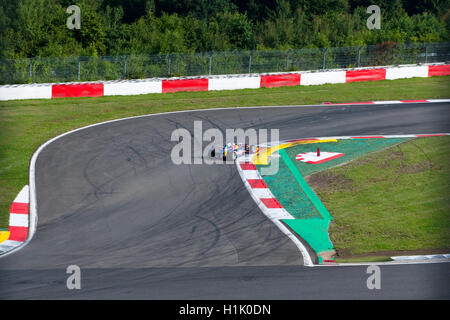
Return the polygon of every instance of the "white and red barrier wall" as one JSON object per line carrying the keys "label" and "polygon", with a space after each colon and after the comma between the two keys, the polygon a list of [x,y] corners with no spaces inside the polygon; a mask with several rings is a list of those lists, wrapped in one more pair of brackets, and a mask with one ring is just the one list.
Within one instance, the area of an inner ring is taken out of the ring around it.
{"label": "white and red barrier wall", "polygon": [[0,86],[0,100],[33,99],[46,99],[68,97],[92,97],[122,95],[133,95],[153,93],[163,93],[185,91],[202,91],[248,89],[267,87],[269,88],[287,86],[310,85],[317,85],[331,83],[343,83],[363,81],[374,81],[418,77],[426,77],[450,75],[450,65],[441,64],[433,65],[412,65],[393,67],[367,68],[344,70],[333,70],[318,72],[301,72],[266,74],[234,75],[182,78],[154,79],[75,83],[49,84],[7,85]]}

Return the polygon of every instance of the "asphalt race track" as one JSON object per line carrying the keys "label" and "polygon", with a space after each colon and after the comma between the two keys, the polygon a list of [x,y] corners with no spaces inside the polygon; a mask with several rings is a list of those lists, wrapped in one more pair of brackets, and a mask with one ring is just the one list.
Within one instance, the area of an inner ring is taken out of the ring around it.
{"label": "asphalt race track", "polygon": [[[280,140],[318,136],[368,135],[450,132],[450,103],[413,103],[391,105],[240,108],[177,113],[136,118],[95,126],[65,136],[48,145],[37,158],[36,169],[38,227],[33,240],[21,250],[0,259],[0,299],[7,299],[73,299],[137,299],[356,299],[412,299],[419,298],[450,299],[450,263],[434,264],[381,266],[381,290],[367,290],[367,266],[339,267],[304,267],[299,249],[265,217],[250,197],[234,165],[174,165],[169,156],[174,143],[170,141],[172,130],[181,127],[193,131],[193,120],[203,120],[203,130],[214,127],[222,129],[231,128],[280,129]],[[67,290],[66,285],[66,267],[77,264],[81,269],[81,290]]]}

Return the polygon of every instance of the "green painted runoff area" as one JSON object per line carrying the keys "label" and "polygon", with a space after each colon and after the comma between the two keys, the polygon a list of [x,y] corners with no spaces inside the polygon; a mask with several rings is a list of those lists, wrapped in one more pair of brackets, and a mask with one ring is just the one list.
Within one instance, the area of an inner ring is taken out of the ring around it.
{"label": "green painted runoff area", "polygon": [[[324,170],[344,163],[366,154],[393,146],[411,139],[412,138],[371,138],[369,139],[343,139],[336,142],[305,144],[279,150],[280,159],[278,172],[274,175],[263,176],[264,181],[281,204],[295,219],[287,219],[283,220],[290,228],[306,241],[317,254],[320,262],[324,261],[319,253],[333,250],[333,246],[329,238],[328,231],[329,223],[333,218],[315,193],[303,178],[313,173]],[[296,154],[310,152],[316,152],[319,146],[321,152],[331,152],[344,153],[344,156],[317,164],[304,163],[296,160]],[[256,165],[260,172],[264,165]]]}
{"label": "green painted runoff area", "polygon": [[[287,219],[283,220],[292,230],[302,237],[302,239],[308,243],[314,251],[318,254],[325,251],[329,251],[333,250],[333,245],[330,240],[329,236],[328,231],[330,220],[326,219],[316,218],[312,218],[310,219]],[[318,256],[320,262],[322,262],[320,256]]]}
{"label": "green painted runoff area", "polygon": [[[366,154],[393,146],[411,139],[412,138],[371,138],[367,139],[342,139],[337,142],[331,142],[316,144],[307,144],[299,145],[285,149],[286,152],[295,164],[300,173],[305,177],[309,176],[313,173],[327,169],[355,159]],[[344,153],[344,156],[332,160],[317,164],[311,164],[296,160],[295,156],[300,153],[311,152],[316,152],[319,146],[321,152],[329,152]]]}
{"label": "green painted runoff area", "polygon": [[299,171],[296,167],[294,163],[284,149],[280,149],[279,153],[285,163],[296,180],[302,191],[318,211],[322,219],[332,220],[333,219],[326,208],[314,192],[309,186]]}

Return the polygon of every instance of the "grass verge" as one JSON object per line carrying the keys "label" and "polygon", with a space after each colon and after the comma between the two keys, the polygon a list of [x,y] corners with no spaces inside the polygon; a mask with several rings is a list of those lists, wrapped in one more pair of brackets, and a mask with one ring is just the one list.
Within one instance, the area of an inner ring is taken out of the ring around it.
{"label": "grass verge", "polygon": [[293,87],[252,89],[231,91],[203,92],[186,92],[163,94],[154,94],[134,96],[87,98],[72,98],[49,100],[25,100],[0,102],[0,227],[7,227],[9,206],[14,198],[23,186],[28,183],[28,167],[31,156],[35,149],[47,140],[64,132],[87,125],[113,119],[162,112],[208,108],[251,106],[318,104],[324,102],[349,102],[358,101],[448,98],[448,90],[450,83],[450,76],[441,77],[388,80],[376,82],[364,82],[315,86],[299,86]]}
{"label": "grass verge", "polygon": [[[450,136],[415,139],[382,151],[370,154],[344,165],[313,174],[308,179],[310,186],[314,189],[334,218],[330,226],[330,237],[337,252],[337,257],[346,260],[354,258],[358,255],[385,256],[412,254],[423,254],[428,250],[434,253],[450,251],[450,161]],[[337,180],[346,182],[335,184],[330,182]],[[368,257],[361,257],[365,262]]]}
{"label": "grass verge", "polygon": [[385,262],[394,261],[388,256],[376,256],[372,257],[368,257],[350,258],[346,258],[348,259],[342,258],[337,258],[334,260],[338,263],[352,263],[371,262]]}

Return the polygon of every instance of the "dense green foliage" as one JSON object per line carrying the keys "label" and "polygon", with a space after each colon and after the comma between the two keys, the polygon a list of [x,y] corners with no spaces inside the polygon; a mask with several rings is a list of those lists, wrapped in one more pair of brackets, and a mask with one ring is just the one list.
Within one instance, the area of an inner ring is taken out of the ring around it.
{"label": "dense green foliage", "polygon": [[[309,47],[351,46],[387,42],[433,42],[448,41],[450,28],[449,0],[381,0],[377,2],[381,9],[381,30],[367,30],[366,21],[369,16],[365,9],[373,2],[364,0],[249,0],[245,1],[209,0],[19,0],[0,0],[0,58],[11,58],[57,56],[87,56],[133,54],[147,54],[177,52],[199,52],[244,49],[283,49]],[[66,8],[74,3],[81,8],[81,30],[69,30],[66,26],[67,15]]]}

